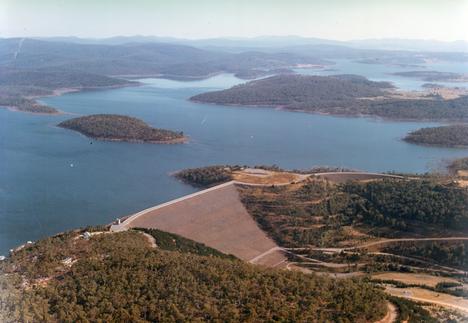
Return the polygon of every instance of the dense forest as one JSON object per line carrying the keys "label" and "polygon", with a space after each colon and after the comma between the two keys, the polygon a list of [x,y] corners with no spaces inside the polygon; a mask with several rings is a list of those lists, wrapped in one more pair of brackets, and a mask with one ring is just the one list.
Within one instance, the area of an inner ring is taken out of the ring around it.
{"label": "dense forest", "polygon": [[421,180],[407,180],[385,179],[366,183],[350,182],[339,185],[331,185],[324,181],[312,180],[305,184],[288,187],[240,187],[242,201],[249,212],[266,232],[281,245],[295,247],[314,245],[319,247],[353,243],[360,239],[365,239],[367,235],[356,235],[353,228],[360,228],[366,233],[366,227],[372,228],[372,235],[392,237],[402,233],[435,234],[448,230],[461,230],[468,227],[468,191],[453,184],[443,184],[431,179]]}
{"label": "dense forest", "polygon": [[63,322],[108,321],[132,322],[219,321],[228,322],[251,321],[366,322],[375,321],[384,316],[386,312],[385,296],[382,291],[365,281],[345,279],[337,280],[323,276],[307,275],[297,272],[264,269],[235,260],[175,251],[165,251],[158,248],[152,249],[143,235],[135,231],[109,234],[97,234],[87,239],[74,232],[59,235],[39,241],[13,253],[10,257],[0,263],[0,321],[5,322],[40,322],[59,321]]}
{"label": "dense forest", "polygon": [[418,243],[410,242],[400,242],[388,245],[382,251],[404,256],[419,258],[431,262],[435,262],[441,265],[460,268],[464,270],[468,270],[468,242],[464,241],[433,241],[431,242]]}
{"label": "dense forest", "polygon": [[464,124],[465,125],[451,125],[447,126],[433,127],[423,128],[412,132],[407,135],[404,139],[406,141],[417,144],[431,145],[451,147],[468,146],[468,125]]}
{"label": "dense forest", "polygon": [[180,142],[184,140],[184,136],[182,132],[176,132],[169,130],[153,128],[141,120],[131,117],[119,115],[105,114],[91,115],[72,119],[61,122],[58,126],[60,127],[77,131],[89,137],[100,140],[106,140],[125,141],[134,142],[132,141],[161,143],[168,142]]}
{"label": "dense forest", "polygon": [[279,75],[235,86],[226,90],[203,93],[192,97],[190,100],[210,103],[254,106],[258,105],[267,106],[278,106],[289,110],[352,116],[368,115],[385,118],[409,120],[468,120],[468,110],[466,106],[468,102],[468,96],[447,100],[439,98],[399,99],[389,97],[386,90],[391,88],[391,84],[384,82],[372,82],[361,76],[349,75],[322,76],[288,75]]}
{"label": "dense forest", "polygon": [[468,191],[453,184],[445,184],[430,180],[381,180],[364,184],[356,183],[347,183],[341,189],[351,197],[351,207],[353,216],[360,216],[366,222],[372,225],[383,226],[389,226],[396,229],[405,230],[412,230],[410,223],[418,222],[422,225],[438,225],[440,229],[459,229],[468,228]]}

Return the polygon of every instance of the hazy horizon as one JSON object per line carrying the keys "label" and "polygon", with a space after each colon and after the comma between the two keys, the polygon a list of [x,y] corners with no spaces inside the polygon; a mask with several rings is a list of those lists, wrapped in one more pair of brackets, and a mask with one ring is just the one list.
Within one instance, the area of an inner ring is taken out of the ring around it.
{"label": "hazy horizon", "polygon": [[0,4],[0,37],[60,37],[105,38],[121,36],[150,36],[192,39],[229,38],[247,38],[277,36],[294,36],[344,41],[355,40],[380,39],[433,40],[451,42],[459,40],[468,41],[468,0],[456,0],[448,2],[435,0],[395,1],[390,2],[363,0],[348,1],[340,0],[316,1],[294,0],[288,1],[272,0],[244,1],[226,1],[204,0],[193,2],[177,0],[171,2],[142,0],[128,1],[124,0],[110,1],[74,1],[46,0],[40,2],[29,0],[3,0]]}
{"label": "hazy horizon", "polygon": [[371,38],[359,38],[344,40],[311,36],[303,36],[294,34],[286,35],[267,34],[252,36],[229,36],[231,35],[212,37],[199,37],[187,38],[175,36],[152,34],[137,34],[127,35],[119,34],[108,36],[99,37],[87,36],[80,36],[72,34],[67,35],[51,36],[35,36],[27,35],[6,37],[0,36],[0,38],[34,38],[38,39],[61,38],[74,38],[86,40],[102,40],[116,38],[138,38],[136,37],[149,38],[154,37],[154,38],[197,41],[221,39],[224,40],[252,40],[266,38],[295,38],[307,40],[308,39],[324,40],[328,41],[345,42],[372,41],[383,41],[387,40],[404,41],[429,41],[450,43],[461,42],[468,42],[468,40],[463,39],[447,40],[443,40],[432,38],[401,38],[393,37]]}

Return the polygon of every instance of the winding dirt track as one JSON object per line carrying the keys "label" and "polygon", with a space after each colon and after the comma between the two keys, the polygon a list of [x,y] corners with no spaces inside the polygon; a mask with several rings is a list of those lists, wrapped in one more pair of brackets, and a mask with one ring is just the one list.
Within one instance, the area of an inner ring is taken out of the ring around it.
{"label": "winding dirt track", "polygon": [[387,302],[387,314],[381,320],[374,322],[377,323],[392,323],[397,321],[398,313],[396,306],[390,302]]}
{"label": "winding dirt track", "polygon": [[365,249],[370,247],[379,245],[384,244],[388,244],[398,242],[406,242],[437,241],[464,241],[468,240],[468,237],[436,237],[432,238],[403,238],[389,239],[385,239],[368,243],[359,246],[340,249],[343,250],[350,250]]}

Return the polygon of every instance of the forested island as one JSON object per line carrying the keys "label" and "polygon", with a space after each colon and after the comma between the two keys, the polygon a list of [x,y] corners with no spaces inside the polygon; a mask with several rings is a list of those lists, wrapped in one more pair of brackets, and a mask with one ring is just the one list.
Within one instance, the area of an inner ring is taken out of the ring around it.
{"label": "forested island", "polygon": [[458,125],[452,125],[436,127],[431,127],[419,129],[408,134],[404,139],[406,141],[412,143],[425,145],[429,145],[449,147],[468,147],[468,125],[464,124],[460,124]]}
{"label": "forested island", "polygon": [[153,128],[143,121],[136,118],[121,115],[107,114],[96,114],[72,119],[61,122],[58,126],[64,128],[76,131],[81,133],[88,137],[99,140],[136,142],[159,143],[183,143],[186,139],[183,133],[164,129]]}
{"label": "forested island", "polygon": [[[93,236],[87,237],[81,229],[41,240],[14,252],[7,260],[0,262],[0,321],[7,323],[18,322],[47,322],[51,321],[70,322],[86,321],[153,322],[198,322],[205,321],[240,322],[292,321],[301,322],[372,322],[381,319],[387,312],[385,294],[378,288],[363,280],[341,280],[284,270],[269,270],[251,265],[209,249],[195,242],[156,230],[145,231],[150,235],[154,236],[158,246],[151,246],[146,236],[137,231],[114,233],[95,232]],[[92,232],[98,229],[88,228]]]}
{"label": "forested island", "polygon": [[364,115],[394,119],[409,120],[468,120],[468,110],[466,106],[468,102],[468,95],[448,100],[438,97],[404,98],[396,96],[390,91],[394,88],[388,82],[372,82],[361,76],[351,75],[322,76],[288,75],[278,75],[235,86],[229,89],[199,94],[192,97],[192,101],[199,102],[232,105],[281,107],[286,110],[349,116],[360,116]]}

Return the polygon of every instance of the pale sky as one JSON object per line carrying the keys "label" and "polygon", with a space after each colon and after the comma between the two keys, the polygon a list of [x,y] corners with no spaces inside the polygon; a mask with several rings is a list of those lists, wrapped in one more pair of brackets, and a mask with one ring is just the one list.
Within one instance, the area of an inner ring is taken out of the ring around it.
{"label": "pale sky", "polygon": [[120,35],[143,35],[168,36],[184,38],[249,37],[264,35],[293,35],[341,40],[376,38],[432,39],[449,41],[458,40],[468,40],[468,0],[211,0],[62,0],[0,0],[0,37],[49,36],[108,37]]}

